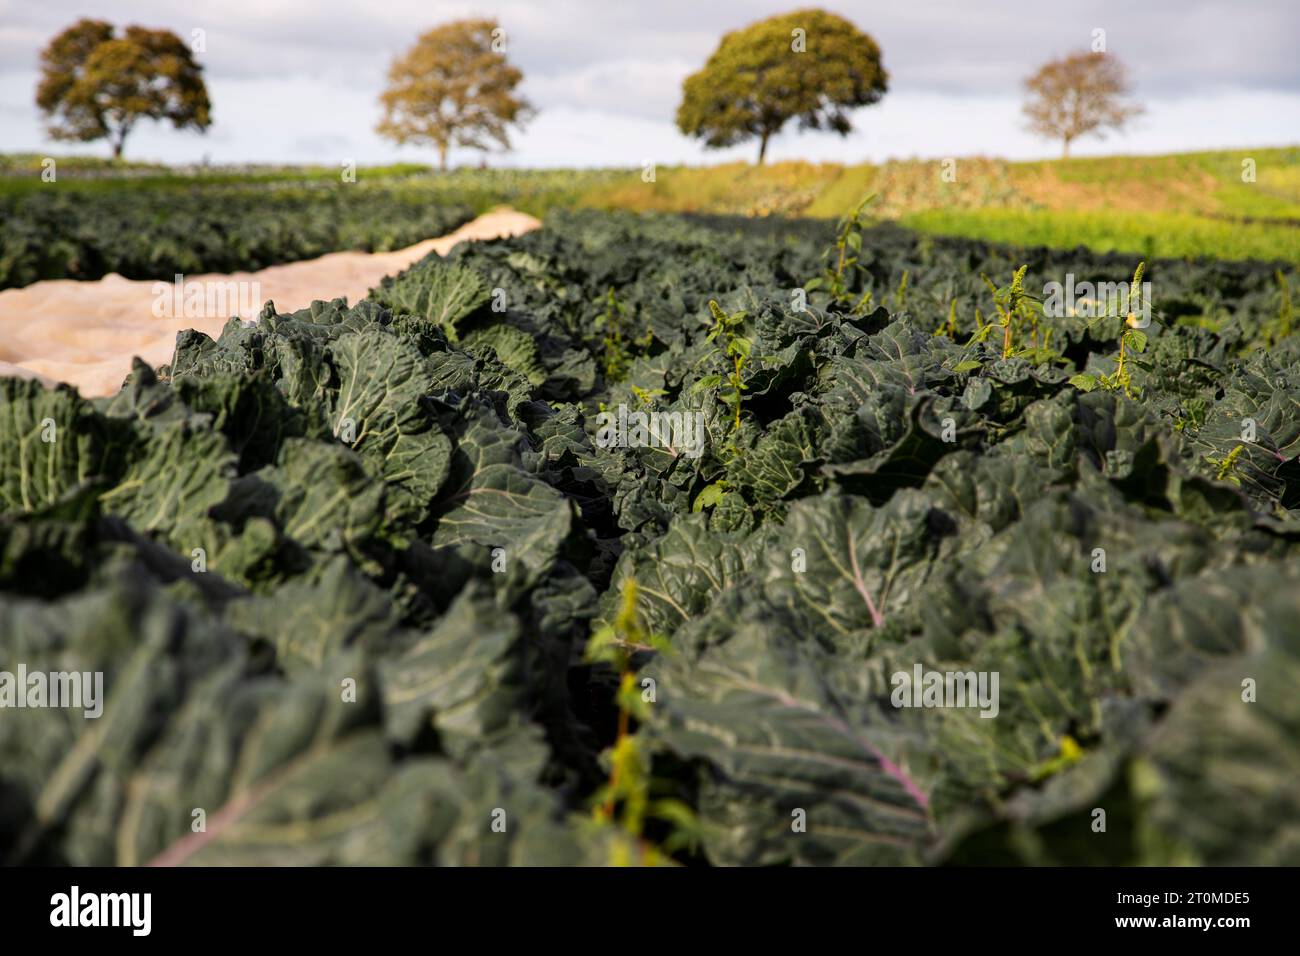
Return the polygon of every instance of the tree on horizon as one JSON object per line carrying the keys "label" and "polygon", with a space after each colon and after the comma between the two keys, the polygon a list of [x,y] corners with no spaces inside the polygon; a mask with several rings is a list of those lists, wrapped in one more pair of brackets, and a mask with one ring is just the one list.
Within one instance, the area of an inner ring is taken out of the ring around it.
{"label": "tree on horizon", "polygon": [[129,25],[119,37],[111,23],[85,17],[53,38],[40,55],[41,74],[36,93],[36,104],[48,121],[47,131],[53,139],[88,142],[106,138],[112,147],[114,159],[121,159],[126,138],[142,118],[169,122],[177,129],[189,128],[202,132],[211,126],[211,104],[202,75],[203,67],[194,60],[191,49],[171,31]]}
{"label": "tree on horizon", "polygon": [[873,38],[842,17],[817,8],[772,17],[726,34],[703,68],[686,79],[676,121],[682,133],[702,140],[707,148],[724,148],[756,137],[759,141],[758,165],[764,162],[769,142],[790,120],[797,120],[801,129],[828,129],[845,136],[853,130],[849,117],[852,109],[877,103],[887,90],[888,76],[881,63],[880,49]]}
{"label": "tree on horizon", "polygon": [[494,19],[460,20],[431,29],[420,36],[412,48],[394,60],[388,72],[388,86],[379,98],[384,111],[375,131],[398,144],[432,144],[438,149],[440,169],[446,170],[448,149],[453,146],[487,151],[493,144],[509,150],[508,125],[520,127],[536,113],[531,105],[514,91],[524,74],[506,60],[503,33]]}
{"label": "tree on horizon", "polygon": [[1063,158],[1069,158],[1070,143],[1082,136],[1092,134],[1104,139],[1107,129],[1122,130],[1129,120],[1143,112],[1143,106],[1125,99],[1130,93],[1126,69],[1119,60],[1104,52],[1079,52],[1047,62],[1023,82],[1028,96],[1022,109],[1029,120],[1029,129],[1045,138],[1060,139],[1063,144]]}

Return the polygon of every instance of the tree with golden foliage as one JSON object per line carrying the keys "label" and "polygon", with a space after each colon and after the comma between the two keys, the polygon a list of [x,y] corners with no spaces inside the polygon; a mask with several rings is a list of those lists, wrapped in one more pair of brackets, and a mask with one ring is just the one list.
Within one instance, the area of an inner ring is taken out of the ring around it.
{"label": "tree with golden foliage", "polygon": [[398,143],[431,144],[438,148],[440,169],[446,170],[447,150],[452,146],[488,150],[494,144],[509,150],[508,125],[522,126],[535,112],[529,103],[513,91],[523,78],[521,71],[509,64],[504,51],[504,34],[493,19],[455,21],[423,33],[412,48],[393,62],[388,72],[388,87],[379,98],[385,114],[375,129],[379,134]]}
{"label": "tree with golden foliage", "polygon": [[1028,98],[1023,108],[1032,131],[1047,138],[1060,139],[1063,143],[1063,155],[1068,159],[1071,142],[1084,135],[1093,134],[1103,139],[1108,129],[1120,130],[1133,117],[1143,112],[1141,105],[1124,100],[1130,93],[1126,70],[1122,63],[1108,54],[1099,52],[1080,52],[1048,62],[1024,82]]}
{"label": "tree with golden foliage", "polygon": [[789,121],[797,119],[801,128],[818,130],[825,128],[846,135],[853,129],[848,116],[853,108],[874,104],[886,93],[888,76],[881,63],[881,52],[875,41],[848,20],[823,10],[809,9],[770,18],[726,34],[703,68],[686,79],[676,122],[682,133],[702,140],[707,148],[724,148],[754,137],[759,140],[758,164],[763,164],[769,140]]}
{"label": "tree with golden foliage", "polygon": [[120,37],[108,22],[84,18],[53,38],[41,54],[41,74],[36,93],[36,104],[49,120],[48,133],[55,139],[87,142],[107,137],[116,159],[121,157],[126,137],[142,118],[171,122],[176,129],[190,128],[202,132],[211,125],[211,106],[201,70],[189,47],[172,32],[129,25]]}

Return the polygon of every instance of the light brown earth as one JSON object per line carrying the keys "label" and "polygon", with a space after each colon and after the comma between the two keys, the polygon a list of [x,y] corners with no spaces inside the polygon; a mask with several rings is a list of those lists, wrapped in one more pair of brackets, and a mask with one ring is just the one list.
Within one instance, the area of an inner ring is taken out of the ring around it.
{"label": "light brown earth", "polygon": [[[269,299],[280,313],[306,308],[313,301],[342,297],[356,303],[386,275],[397,273],[432,251],[444,254],[459,242],[520,235],[541,225],[534,217],[503,207],[484,214],[450,234],[387,253],[342,252],[250,272],[185,276],[185,289],[229,291],[228,309],[207,314],[207,307],[189,317],[171,318],[171,283],[126,279],[114,273],[96,281],[51,280],[0,292],[0,375],[20,375],[76,385],[85,396],[115,395],[130,369],[133,355],[156,367],[171,361],[177,331],[193,328],[215,337],[233,313],[252,320]],[[159,309],[162,318],[154,313],[162,289],[168,290]]]}
{"label": "light brown earth", "polygon": [[1017,189],[1034,204],[1054,210],[1098,211],[1211,213],[1219,210],[1221,205],[1213,196],[1221,184],[1208,171],[1184,170],[1178,178],[1171,176],[1158,180],[1135,179],[1125,182],[1081,183],[1061,179],[1057,168],[1049,164],[1019,170],[1016,179]]}

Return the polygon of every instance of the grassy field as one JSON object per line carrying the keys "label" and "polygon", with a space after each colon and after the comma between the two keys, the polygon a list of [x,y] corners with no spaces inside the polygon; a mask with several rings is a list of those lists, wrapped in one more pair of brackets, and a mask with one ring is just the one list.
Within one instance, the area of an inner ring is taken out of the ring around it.
{"label": "grassy field", "polygon": [[[874,192],[873,213],[923,232],[1065,248],[1080,246],[1149,256],[1277,259],[1300,263],[1300,146],[1149,156],[1124,156],[1016,163],[982,157],[850,165],[792,161],[757,167],[743,162],[702,167],[657,167],[652,177],[640,169],[566,170],[459,169],[442,175],[417,164],[359,168],[358,181],[397,184],[412,203],[459,203],[481,211],[503,202],[538,216],[558,207],[836,218]],[[57,187],[92,194],[100,191],[250,188],[344,187],[339,170],[328,167],[196,167],[176,169],[146,164],[111,164],[101,159],[59,158]],[[40,156],[0,156],[0,196],[17,197],[52,186],[40,180]],[[1254,161],[1254,182],[1243,179],[1244,162]]]}
{"label": "grassy field", "polygon": [[940,235],[962,236],[1023,245],[1041,245],[1059,248],[1085,246],[1096,252],[1124,252],[1145,257],[1176,258],[1206,256],[1227,259],[1280,259],[1300,262],[1300,224],[1288,224],[1228,221],[1187,213],[1143,212],[1106,212],[1075,210],[983,208],[979,209],[927,210],[900,216],[901,224],[919,231]]}
{"label": "grassy field", "polygon": [[[1293,147],[1140,157],[1110,157],[1016,163],[984,158],[960,158],[947,167],[942,160],[894,161],[879,165],[844,166],[791,162],[759,168],[739,163],[703,168],[673,167],[657,169],[654,183],[618,182],[588,189],[582,204],[603,208],[838,217],[873,192],[876,215],[927,232],[1064,248],[1084,245],[1097,249],[1170,257],[1203,256],[1300,260],[1300,148]],[[1244,160],[1254,160],[1255,182],[1242,181]]]}

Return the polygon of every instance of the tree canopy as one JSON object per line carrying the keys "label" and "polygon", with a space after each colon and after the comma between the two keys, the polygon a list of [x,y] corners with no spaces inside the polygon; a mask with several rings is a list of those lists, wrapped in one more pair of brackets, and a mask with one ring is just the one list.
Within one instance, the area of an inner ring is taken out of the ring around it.
{"label": "tree canopy", "polygon": [[1108,129],[1121,129],[1130,119],[1143,111],[1141,106],[1124,100],[1129,92],[1127,73],[1122,63],[1109,54],[1098,52],[1080,52],[1050,61],[1024,81],[1027,95],[1023,110],[1029,120],[1029,128],[1038,135],[1063,141],[1063,155],[1068,158],[1070,145],[1077,138],[1090,134],[1104,138]]}
{"label": "tree canopy", "polygon": [[758,162],[763,163],[769,139],[780,131],[789,120],[798,119],[800,129],[827,129],[846,135],[852,128],[849,117],[851,110],[878,102],[887,89],[888,76],[881,63],[881,52],[876,42],[846,19],[823,10],[809,9],[770,18],[726,34],[703,68],[686,79],[676,121],[682,132],[702,140],[708,148],[724,148],[755,137],[760,141]]}
{"label": "tree canopy", "polygon": [[486,150],[494,144],[509,150],[508,125],[522,126],[534,113],[529,103],[514,91],[524,75],[507,61],[503,32],[494,20],[484,19],[452,22],[425,32],[408,52],[394,60],[388,72],[388,86],[380,98],[384,114],[376,129],[379,134],[398,143],[431,144],[438,148],[440,167],[445,169],[448,149],[452,146]]}
{"label": "tree canopy", "polygon": [[41,75],[36,94],[36,104],[49,120],[48,131],[54,139],[79,141],[110,140],[115,158],[120,158],[126,138],[141,118],[171,122],[176,129],[190,128],[201,132],[211,126],[211,106],[200,66],[187,45],[172,32],[129,25],[120,37],[109,22],[84,18],[53,38],[41,54]]}

